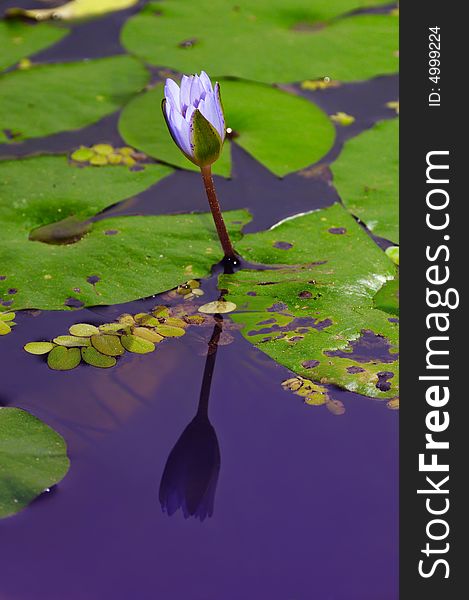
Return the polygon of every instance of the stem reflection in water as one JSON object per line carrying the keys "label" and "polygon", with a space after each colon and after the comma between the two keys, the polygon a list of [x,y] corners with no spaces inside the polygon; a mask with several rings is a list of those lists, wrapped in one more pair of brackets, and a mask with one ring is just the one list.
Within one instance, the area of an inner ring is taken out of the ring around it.
{"label": "stem reflection in water", "polygon": [[223,321],[221,315],[215,315],[216,323],[208,345],[208,351],[204,371],[201,390],[197,412],[195,416],[182,433],[169,455],[165,467],[160,484],[159,497],[162,510],[171,516],[180,508],[185,518],[192,517],[198,518],[202,521],[213,514],[215,494],[221,463],[219,446],[216,432],[209,420],[208,413],[210,390],[220,335]]}

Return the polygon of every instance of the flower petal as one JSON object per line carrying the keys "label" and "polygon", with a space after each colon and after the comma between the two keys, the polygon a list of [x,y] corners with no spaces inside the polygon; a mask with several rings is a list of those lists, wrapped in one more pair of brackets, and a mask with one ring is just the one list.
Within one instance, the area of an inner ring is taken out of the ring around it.
{"label": "flower petal", "polygon": [[191,84],[190,93],[190,105],[197,107],[201,99],[205,98],[206,92],[203,85],[201,81],[197,75],[195,75],[192,80]]}
{"label": "flower petal", "polygon": [[202,114],[211,124],[215,128],[223,141],[224,136],[224,132],[222,123],[220,119],[220,115],[217,106],[217,102],[214,94],[213,93],[206,96],[205,100],[201,101],[198,108]]}
{"label": "flower petal", "polygon": [[190,99],[190,92],[193,76],[189,77],[185,75],[183,75],[181,80],[180,97],[181,113],[191,104]]}
{"label": "flower petal", "polygon": [[181,113],[180,98],[180,89],[177,83],[173,79],[167,78],[165,84],[164,93],[166,98],[171,105],[173,107]]}
{"label": "flower petal", "polygon": [[205,71],[201,71],[200,78],[202,84],[206,92],[209,93],[213,92],[213,89],[211,81],[209,77]]}
{"label": "flower petal", "polygon": [[218,130],[223,140],[225,139],[226,131],[226,127],[224,115],[223,106],[221,100],[220,87],[218,81],[215,85],[214,92],[217,110],[219,116],[220,124],[220,130]]}

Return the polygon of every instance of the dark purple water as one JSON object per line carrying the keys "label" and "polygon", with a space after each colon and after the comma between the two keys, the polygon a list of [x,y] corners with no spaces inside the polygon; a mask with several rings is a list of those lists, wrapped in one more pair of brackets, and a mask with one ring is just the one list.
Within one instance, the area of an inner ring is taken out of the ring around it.
{"label": "dark purple water", "polygon": [[[184,338],[164,342],[151,356],[126,355],[113,370],[100,370],[82,366],[71,372],[51,372],[40,357],[27,356],[21,348],[28,341],[55,337],[76,322],[107,322],[123,312],[140,312],[158,303],[154,298],[122,306],[64,313],[20,314],[15,332],[1,339],[2,369],[0,404],[26,408],[60,432],[67,440],[72,468],[63,482],[18,515],[0,522],[0,600],[396,600],[398,596],[398,488],[398,413],[386,409],[384,403],[335,389],[330,392],[346,406],[345,415],[334,416],[324,407],[307,407],[299,397],[282,390],[281,382],[292,374],[255,349],[234,330],[234,342],[218,349],[210,394],[209,417],[218,438],[221,461],[212,517],[204,520],[164,514],[158,498],[161,479],[169,453],[196,413],[211,328],[190,328]],[[297,173],[279,181],[238,148],[234,156],[234,177],[218,183],[224,209],[246,207],[255,214],[249,230],[260,230],[289,215],[330,204],[338,199],[326,169],[309,178]],[[338,129],[338,141],[323,164],[335,159],[345,139],[372,125],[377,120],[394,116],[383,104],[398,97],[396,77],[387,77],[319,92],[303,92],[331,114],[340,109],[358,117],[351,127]],[[195,174],[179,171],[129,203],[110,210],[124,214],[207,210],[200,182]],[[38,56],[43,60],[74,59],[118,52],[117,33],[127,12],[77,27],[72,37]],[[85,130],[0,148],[1,156],[22,155],[43,150],[64,151],[83,143],[118,140],[115,115]],[[204,300],[216,297],[213,281],[208,281]],[[154,203],[155,194],[165,202]]]}

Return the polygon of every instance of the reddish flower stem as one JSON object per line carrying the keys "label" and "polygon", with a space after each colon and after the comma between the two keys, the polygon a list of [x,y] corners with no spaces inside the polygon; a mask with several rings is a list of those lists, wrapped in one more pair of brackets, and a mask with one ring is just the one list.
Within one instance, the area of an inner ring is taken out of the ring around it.
{"label": "reddish flower stem", "polygon": [[214,185],[210,165],[201,168],[201,171],[206,193],[214,221],[222,248],[226,258],[233,260],[237,258],[227,230],[225,224],[220,207]]}

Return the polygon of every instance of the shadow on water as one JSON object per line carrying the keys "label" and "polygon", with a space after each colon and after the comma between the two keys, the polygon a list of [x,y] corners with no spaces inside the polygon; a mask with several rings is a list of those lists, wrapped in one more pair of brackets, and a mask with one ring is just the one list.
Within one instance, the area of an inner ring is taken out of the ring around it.
{"label": "shadow on water", "polygon": [[211,338],[208,343],[208,351],[204,370],[198,407],[196,415],[185,429],[171,451],[167,460],[160,485],[159,498],[162,510],[171,516],[180,508],[185,518],[192,517],[199,518],[202,522],[205,518],[213,515],[215,495],[221,461],[219,445],[216,432],[208,417],[208,409],[211,385],[215,364],[219,340],[222,330],[223,317],[215,316],[216,321]]}

